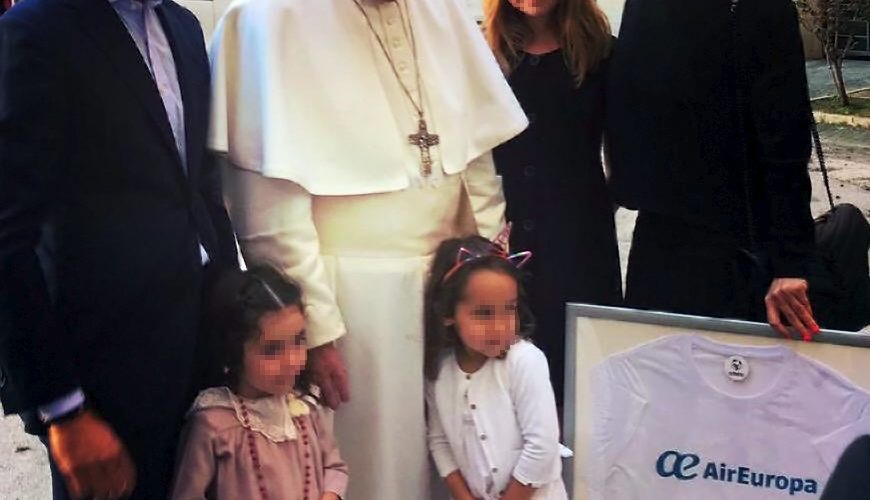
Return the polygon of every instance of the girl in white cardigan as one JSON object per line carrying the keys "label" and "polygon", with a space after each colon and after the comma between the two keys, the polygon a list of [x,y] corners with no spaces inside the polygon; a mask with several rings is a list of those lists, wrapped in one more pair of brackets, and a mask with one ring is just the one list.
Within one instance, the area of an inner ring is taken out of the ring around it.
{"label": "girl in white cardigan", "polygon": [[557,412],[546,359],[543,353],[527,340],[531,320],[519,282],[519,268],[531,255],[527,252],[508,256],[501,245],[476,237],[446,240],[438,248],[426,288],[425,321],[428,434],[429,448],[439,472],[455,500],[568,500],[561,476]]}

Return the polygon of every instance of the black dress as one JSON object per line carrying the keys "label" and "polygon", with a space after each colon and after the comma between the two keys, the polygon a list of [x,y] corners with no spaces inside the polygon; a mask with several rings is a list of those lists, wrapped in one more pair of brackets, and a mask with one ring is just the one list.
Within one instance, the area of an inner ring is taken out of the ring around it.
{"label": "black dress", "polygon": [[[791,0],[742,1],[734,14],[730,0],[628,0],[608,70],[606,134],[611,166],[610,188],[618,204],[639,211],[627,271],[626,304],[636,308],[766,321],[761,286],[755,286],[743,249],[766,250],[774,277],[803,277],[814,243],[813,223],[810,211],[811,186],[807,168],[810,152],[810,106],[797,10]],[[742,101],[738,103],[736,82],[740,82]],[[750,227],[757,241],[750,241]]]}
{"label": "black dress", "polygon": [[525,54],[509,78],[509,83],[529,118],[530,127],[517,137],[495,149],[494,156],[497,170],[502,177],[507,204],[507,217],[513,224],[511,251],[531,250],[534,254],[528,266],[529,278],[526,288],[537,323],[535,341],[547,355],[558,402],[562,402],[565,352],[565,302],[576,302],[613,305],[621,304],[621,281],[613,209],[602,166],[601,153],[605,100],[605,65],[588,76],[578,89],[560,50],[541,55]]}

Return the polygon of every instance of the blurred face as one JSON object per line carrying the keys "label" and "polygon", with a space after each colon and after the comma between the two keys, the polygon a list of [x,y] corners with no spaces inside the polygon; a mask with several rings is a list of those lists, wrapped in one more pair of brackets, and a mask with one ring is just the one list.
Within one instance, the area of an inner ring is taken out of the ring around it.
{"label": "blurred face", "polygon": [[507,0],[513,7],[527,16],[534,17],[540,17],[547,16],[552,13],[559,0]]}
{"label": "blurred face", "polygon": [[478,270],[470,275],[463,298],[457,305],[455,317],[448,322],[454,324],[467,353],[473,357],[493,358],[501,355],[517,340],[518,302],[518,287],[516,281],[510,276],[503,273],[489,270]]}
{"label": "blurred face", "polygon": [[244,343],[243,373],[240,378],[238,391],[241,396],[249,398],[265,397],[271,395],[283,395],[292,391],[298,375],[306,365],[307,347],[305,328],[305,318],[298,306],[289,306],[278,311],[267,314],[260,321],[261,336]]}

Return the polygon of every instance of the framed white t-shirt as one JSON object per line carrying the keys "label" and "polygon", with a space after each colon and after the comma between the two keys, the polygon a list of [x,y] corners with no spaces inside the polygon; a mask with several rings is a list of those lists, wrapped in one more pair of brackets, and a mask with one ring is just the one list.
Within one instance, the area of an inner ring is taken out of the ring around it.
{"label": "framed white t-shirt", "polygon": [[590,498],[612,500],[655,499],[684,500],[818,498],[842,450],[858,435],[870,432],[870,395],[827,366],[803,356],[784,346],[744,346],[719,343],[697,335],[671,335],[607,358],[591,370],[592,428],[587,460]]}

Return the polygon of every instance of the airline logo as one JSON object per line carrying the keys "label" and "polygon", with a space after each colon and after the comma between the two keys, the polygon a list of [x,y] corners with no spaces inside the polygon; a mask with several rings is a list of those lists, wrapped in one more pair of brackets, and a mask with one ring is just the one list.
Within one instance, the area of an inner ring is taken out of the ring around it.
{"label": "airline logo", "polygon": [[817,494],[819,490],[819,481],[811,478],[794,477],[782,474],[763,471],[744,465],[732,465],[722,462],[703,460],[699,455],[692,453],[685,453],[674,450],[667,450],[660,454],[655,465],[655,470],[660,477],[683,481],[710,481],[732,483],[743,485],[754,488],[762,488],[774,491],[780,491],[793,496],[797,494]]}

